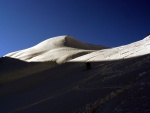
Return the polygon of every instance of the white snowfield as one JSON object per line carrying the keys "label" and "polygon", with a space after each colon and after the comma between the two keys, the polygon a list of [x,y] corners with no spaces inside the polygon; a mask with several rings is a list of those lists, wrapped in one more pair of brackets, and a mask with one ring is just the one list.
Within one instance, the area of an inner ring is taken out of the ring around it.
{"label": "white snowfield", "polygon": [[50,38],[34,46],[33,47],[18,51],[10,53],[6,55],[5,56],[18,59],[29,62],[39,62],[52,61],[56,61],[56,63],[60,64],[65,62],[71,59],[87,54],[95,51],[98,50],[106,48],[107,47],[94,45],[84,43],[77,40],[70,36],[60,36],[56,37]]}
{"label": "white snowfield", "polygon": [[60,64],[68,61],[69,62],[84,62],[103,61],[108,61],[136,57],[148,54],[150,53],[150,35],[148,36],[142,40],[126,45],[113,48],[109,48],[102,46],[93,45],[84,43],[77,40],[70,36],[60,36],[52,38],[50,38],[32,47],[27,49],[14,52],[10,53],[6,55],[5,56],[18,59],[29,62],[39,62],[52,61],[56,61],[56,63]]}
{"label": "white snowfield", "polygon": [[124,59],[136,57],[148,54],[150,54],[150,35],[148,36],[142,40],[126,45],[112,48],[100,50],[95,52],[93,52],[89,54],[76,58],[70,61],[71,62],[88,62],[105,61],[109,61],[113,60]]}

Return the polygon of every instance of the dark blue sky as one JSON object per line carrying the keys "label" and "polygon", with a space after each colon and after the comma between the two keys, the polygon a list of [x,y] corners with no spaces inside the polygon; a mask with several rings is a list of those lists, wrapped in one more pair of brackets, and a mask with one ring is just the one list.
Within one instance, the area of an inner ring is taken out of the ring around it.
{"label": "dark blue sky", "polygon": [[70,35],[80,40],[85,42],[94,44],[110,46],[111,47],[118,46],[130,43],[139,40],[143,38],[150,33],[150,0],[0,0],[0,46],[1,50],[0,52],[0,56],[4,55],[10,52],[30,47],[48,38],[61,35]]}

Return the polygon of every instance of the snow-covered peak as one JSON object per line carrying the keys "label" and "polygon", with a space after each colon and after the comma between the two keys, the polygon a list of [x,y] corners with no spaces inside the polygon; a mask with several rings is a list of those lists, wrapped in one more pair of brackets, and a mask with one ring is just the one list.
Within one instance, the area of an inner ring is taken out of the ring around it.
{"label": "snow-covered peak", "polygon": [[34,46],[33,47],[18,51],[10,53],[6,55],[5,56],[14,58],[26,61],[31,61],[29,62],[35,61],[33,62],[46,61],[55,61],[60,63],[65,61],[79,56],[82,55],[92,52],[96,50],[99,50],[107,47],[93,45],[84,43],[80,41],[79,41],[74,38],[70,36],[65,35],[63,36],[59,36],[51,38],[48,39]]}
{"label": "snow-covered peak", "polygon": [[143,39],[146,40],[150,39],[150,35],[148,35],[148,36]]}
{"label": "snow-covered peak", "polygon": [[59,36],[47,39],[48,40],[45,40],[42,42],[34,46],[34,48],[37,48],[35,49],[39,48],[47,51],[48,49],[48,51],[52,49],[64,47],[68,47],[81,49],[92,50],[98,50],[102,48],[106,48],[102,46],[100,46],[92,45],[84,43],[76,39],[71,36],[65,35],[61,36]]}
{"label": "snow-covered peak", "polygon": [[144,39],[130,44],[108,49],[106,47],[93,45],[84,43],[70,36],[64,35],[66,36],[61,36],[50,38],[34,46],[33,47],[18,51],[7,54],[6,56],[30,62],[35,61],[33,62],[46,61],[55,61],[58,63],[63,63],[69,60],[73,59],[72,61],[97,61],[103,61],[114,60],[123,59],[141,56],[146,54],[150,54],[150,35],[145,38]]}

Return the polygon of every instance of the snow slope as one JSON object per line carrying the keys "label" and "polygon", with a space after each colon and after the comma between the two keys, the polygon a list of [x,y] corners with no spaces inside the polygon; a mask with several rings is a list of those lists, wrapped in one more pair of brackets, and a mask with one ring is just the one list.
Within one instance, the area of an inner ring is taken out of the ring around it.
{"label": "snow slope", "polygon": [[125,59],[129,58],[136,57],[148,54],[150,53],[150,35],[148,36],[142,40],[126,45],[113,48],[100,50],[95,52],[93,52],[89,54],[76,58],[70,61],[75,62],[86,62],[90,61],[88,62],[99,61],[109,61],[114,60]]}
{"label": "snow slope", "polygon": [[[150,109],[150,82],[150,57],[149,52],[150,36],[149,36],[142,40],[131,44],[115,48],[102,50],[85,55],[77,58],[69,62],[57,66],[53,68],[49,68],[49,62],[28,62],[32,60],[38,61],[35,58],[39,57],[40,55],[46,57],[46,51],[51,52],[47,55],[55,55],[52,57],[59,55],[58,58],[62,58],[62,61],[64,61],[63,55],[61,55],[65,50],[67,55],[73,54],[74,50],[81,50],[88,51],[89,47],[94,49],[98,48],[97,47],[77,42],[73,39],[75,41],[68,42],[64,36],[53,38],[54,39],[49,39],[29,49],[23,50],[6,55],[14,58],[5,57],[0,59],[0,106],[0,113],[128,113],[149,113]],[[84,70],[86,61],[91,61],[92,69],[86,71],[82,71]],[[40,59],[44,61],[53,59],[43,59]],[[61,54],[56,49],[63,51]],[[26,61],[19,60],[17,59],[23,59]],[[40,69],[44,67],[46,70]],[[67,39],[72,40],[72,37]],[[7,83],[11,79],[12,81]],[[105,62],[98,62],[103,61]]]}
{"label": "snow slope", "polygon": [[79,41],[70,36],[57,36],[59,37],[50,38],[34,46],[33,47],[18,51],[10,53],[6,55],[5,56],[18,59],[21,60],[31,62],[35,62],[52,61],[56,61],[58,63],[62,63],[66,61],[82,55],[84,55],[88,53],[95,51],[93,50],[98,50],[106,48],[107,47],[93,45],[87,44]]}
{"label": "snow slope", "polygon": [[150,109],[150,82],[150,55],[147,55],[136,58],[114,61],[100,62],[92,62],[92,69],[87,71],[82,71],[83,62],[78,62],[66,63],[44,71],[30,75],[7,84],[0,84],[0,113],[149,113]]}

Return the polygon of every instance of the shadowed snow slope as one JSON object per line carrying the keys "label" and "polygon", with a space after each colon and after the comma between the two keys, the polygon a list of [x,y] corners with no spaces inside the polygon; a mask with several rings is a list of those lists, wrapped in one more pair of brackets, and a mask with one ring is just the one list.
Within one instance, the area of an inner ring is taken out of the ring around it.
{"label": "shadowed snow slope", "polygon": [[18,51],[10,53],[6,55],[5,56],[22,60],[30,62],[35,61],[33,62],[50,61],[56,61],[58,63],[62,63],[66,61],[82,55],[84,55],[88,53],[95,51],[93,50],[98,50],[106,48],[107,47],[93,45],[87,44],[79,41],[75,39],[70,36],[57,36],[59,37],[50,38],[34,46],[33,47]]}
{"label": "shadowed snow slope", "polygon": [[115,61],[101,62],[91,62],[92,67],[93,68],[87,71],[83,71],[84,66],[82,62],[71,62],[56,66],[56,67],[30,75],[7,84],[0,85],[0,113],[149,113],[150,109],[150,89],[150,75],[150,55],[146,55],[140,57],[129,59],[119,60]]}
{"label": "shadowed snow slope", "polygon": [[50,38],[30,48],[14,52],[8,54],[4,57],[0,59],[0,67],[2,67],[0,70],[0,84],[6,83],[25,77],[31,75],[31,74],[40,72],[56,66],[59,64],[65,63],[67,61],[74,58],[90,53],[94,51],[102,49],[107,47],[93,45],[87,44],[79,41],[75,39],[70,36],[57,36],[59,37]]}
{"label": "shadowed snow slope", "polygon": [[113,48],[100,50],[95,52],[93,52],[89,54],[76,58],[71,61],[76,62],[80,62],[87,61],[85,62],[90,61],[88,62],[93,61],[108,61],[113,60],[124,59],[129,58],[136,57],[148,54],[150,53],[150,35],[148,36],[142,40],[126,45]]}
{"label": "shadowed snow slope", "polygon": [[[49,39],[31,48],[8,54],[7,57],[0,58],[0,113],[150,113],[150,82],[150,56],[149,52],[150,44],[150,38],[149,36],[142,40],[131,44],[115,48],[102,50],[95,52],[90,53],[86,55],[79,57],[78,56],[79,53],[83,54],[84,51],[91,52],[92,49],[96,50],[102,47],[94,46],[82,43],[70,37],[66,36],[60,36],[60,37]],[[28,61],[40,61],[55,60],[60,63],[64,60],[74,58],[71,56],[78,57],[76,59],[54,67],[50,68],[52,64],[55,65],[56,61],[40,62],[25,62]],[[87,70],[85,69],[87,68],[85,64],[86,61],[90,61],[91,65],[91,69]]]}

